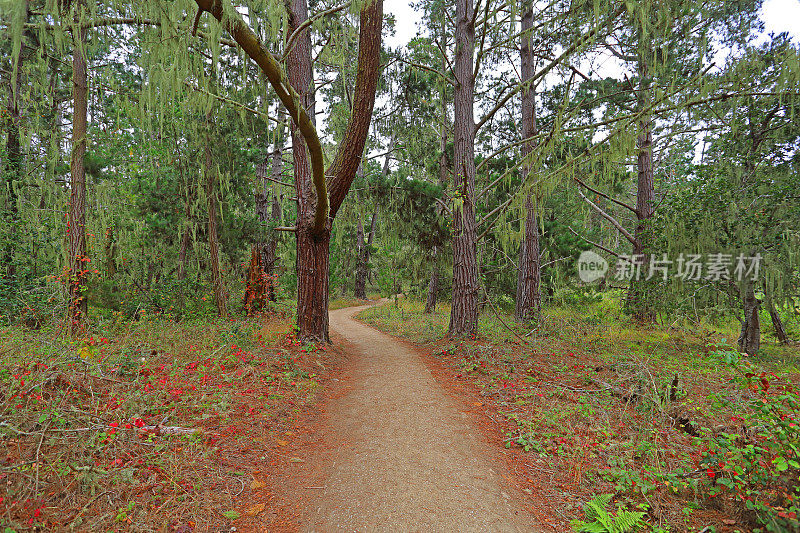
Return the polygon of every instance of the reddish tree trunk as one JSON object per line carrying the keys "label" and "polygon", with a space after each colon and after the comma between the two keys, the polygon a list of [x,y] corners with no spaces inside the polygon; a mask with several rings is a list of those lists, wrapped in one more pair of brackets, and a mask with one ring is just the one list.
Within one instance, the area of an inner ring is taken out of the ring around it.
{"label": "reddish tree trunk", "polygon": [[314,234],[309,226],[297,229],[297,263],[298,293],[297,324],[301,333],[300,338],[301,342],[330,342],[328,323],[329,277],[329,253],[330,231],[327,230],[320,234]]}
{"label": "reddish tree trunk", "polygon": [[[293,140],[292,145],[294,163],[295,187],[298,204],[298,211],[295,235],[297,248],[296,261],[297,287],[297,323],[301,342],[329,342],[328,321],[328,281],[330,224],[318,235],[313,234],[313,222],[317,202],[316,193],[312,186],[312,177],[305,142],[300,132],[293,124],[292,129]],[[311,118],[315,117],[315,108],[310,32],[304,29],[297,38],[287,58],[287,66],[289,81],[301,97],[303,106]],[[293,32],[308,19],[307,0],[289,0],[287,4],[289,15],[289,33]]]}
{"label": "reddish tree trunk", "polygon": [[85,295],[89,259],[86,255],[86,184],[84,158],[86,150],[88,90],[87,62],[84,49],[88,31],[79,22],[85,9],[85,0],[77,1],[75,19],[76,27],[73,31],[73,124],[70,190],[69,236],[68,318],[70,334],[76,334],[84,331],[88,305]]}
{"label": "reddish tree trunk", "polygon": [[627,303],[633,317],[640,322],[654,322],[655,314],[652,308],[652,297],[648,289],[654,285],[646,280],[650,263],[650,253],[653,240],[651,223],[654,211],[655,197],[653,175],[653,158],[652,117],[646,112],[651,96],[651,92],[647,62],[647,53],[640,54],[639,63],[640,89],[637,95],[637,106],[642,115],[639,121],[639,134],[637,140],[637,203],[636,207],[637,223],[634,234],[633,256],[641,266],[641,279],[632,279],[630,283]]}
{"label": "reddish tree trunk", "polygon": [[248,269],[248,276],[243,305],[246,315],[251,316],[264,310],[268,297],[268,290],[269,284],[265,282],[265,276],[262,263],[262,257],[258,245],[254,245],[251,250],[251,258]]}
{"label": "reddish tree trunk", "polygon": [[209,113],[207,120],[209,132],[205,148],[205,175],[208,218],[208,227],[209,259],[212,277],[212,284],[216,308],[219,316],[228,317],[227,302],[227,295],[221,273],[219,254],[219,246],[217,226],[217,186],[217,174],[213,167],[211,144],[212,140],[210,133],[211,122]]}
{"label": "reddish tree trunk", "polygon": [[[383,0],[373,0],[362,7],[360,22],[358,66],[351,117],[335,158],[325,175],[332,176],[329,182],[330,209],[328,221],[323,229],[314,231],[313,222],[317,204],[316,193],[312,186],[312,178],[306,146],[301,133],[293,126],[293,155],[298,213],[295,233],[297,245],[297,321],[300,342],[330,342],[328,327],[329,243],[332,222],[348,191],[359,166],[371,119],[377,84],[383,16]],[[301,31],[286,59],[289,81],[301,97],[301,103],[311,117],[315,117],[314,84],[311,57],[311,42],[308,29]],[[307,0],[286,0],[289,17],[288,32],[294,32],[308,17]]]}
{"label": "reddish tree trunk", "polygon": [[[520,251],[515,308],[515,317],[519,322],[538,318],[541,306],[540,283],[540,253],[538,227],[532,196],[528,195],[525,207],[526,215],[523,238]],[[522,80],[523,84],[534,77],[534,60],[530,42],[533,25],[532,4],[527,2],[521,18],[521,28],[523,35],[520,52]],[[537,129],[535,103],[535,91],[531,85],[522,90],[522,135],[524,140],[534,136]],[[522,144],[521,157],[529,157],[534,147],[533,141],[527,141]],[[525,163],[522,168],[522,181],[527,181],[530,171],[530,163]]]}
{"label": "reddish tree trunk", "polygon": [[452,306],[448,336],[455,337],[474,335],[477,329],[478,313],[477,298],[478,292],[477,243],[476,221],[474,212],[475,172],[474,150],[475,126],[473,110],[474,94],[474,55],[475,33],[473,21],[474,7],[471,0],[456,0],[456,50],[454,64],[456,84],[454,96],[454,187],[457,200],[453,213],[453,249],[454,257]]}

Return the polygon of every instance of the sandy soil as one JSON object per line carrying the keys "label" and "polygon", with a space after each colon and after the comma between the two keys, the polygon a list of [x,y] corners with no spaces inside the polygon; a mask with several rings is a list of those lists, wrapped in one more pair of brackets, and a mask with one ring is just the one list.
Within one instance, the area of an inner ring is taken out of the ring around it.
{"label": "sandy soil", "polygon": [[435,381],[417,353],[406,344],[354,320],[352,316],[364,307],[334,310],[330,315],[331,329],[349,346],[350,368],[343,380],[341,393],[327,405],[329,425],[318,434],[327,443],[322,457],[318,457],[321,483],[306,493],[310,495],[301,510],[301,530],[309,531],[540,531],[524,507],[524,497],[497,472],[503,468],[501,462],[492,460],[493,452],[469,418]]}

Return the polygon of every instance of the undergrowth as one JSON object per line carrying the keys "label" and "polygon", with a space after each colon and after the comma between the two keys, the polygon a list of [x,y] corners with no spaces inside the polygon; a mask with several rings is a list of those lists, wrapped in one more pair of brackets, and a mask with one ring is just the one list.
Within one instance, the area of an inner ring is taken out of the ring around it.
{"label": "undergrowth", "polygon": [[258,461],[269,460],[270,435],[316,392],[319,353],[309,354],[295,343],[288,319],[219,319],[178,322],[145,314],[139,321],[111,320],[80,339],[67,340],[56,331],[10,328],[3,330],[0,351],[0,483],[0,522],[6,530],[149,531],[201,531],[245,523],[265,508],[251,505],[258,500],[257,494],[247,497],[256,478]]}

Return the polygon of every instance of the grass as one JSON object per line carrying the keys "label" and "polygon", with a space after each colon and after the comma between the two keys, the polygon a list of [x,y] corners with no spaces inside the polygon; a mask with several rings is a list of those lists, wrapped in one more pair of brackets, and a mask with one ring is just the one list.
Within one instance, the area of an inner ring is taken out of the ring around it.
{"label": "grass", "polygon": [[[240,528],[260,523],[251,505],[264,495],[251,492],[251,481],[257,479],[276,432],[291,422],[294,415],[318,393],[322,352],[306,353],[294,340],[289,317],[190,320],[182,322],[144,315],[140,321],[105,321],[84,338],[69,340],[48,329],[34,331],[12,326],[0,332],[0,443],[5,460],[0,467],[0,525],[13,530],[203,530],[235,524]],[[164,426],[186,430],[164,430]]]}
{"label": "grass", "polygon": [[[618,298],[546,309],[537,325],[517,325],[508,311],[485,306],[481,315],[476,339],[445,340],[450,308],[442,304],[434,315],[425,315],[423,302],[405,298],[360,312],[358,318],[388,333],[420,343],[444,384],[465,397],[468,406],[478,405],[500,426],[493,430],[496,441],[524,455],[517,464],[524,487],[554,508],[541,511],[543,517],[568,531],[570,518],[582,518],[581,506],[597,494],[615,494],[615,504],[644,508],[653,531],[697,531],[713,523],[722,532],[732,518],[742,531],[751,530],[753,515],[731,494],[714,496],[703,462],[707,437],[727,432],[745,438],[754,392],[733,383],[734,372],[713,355],[735,340],[735,325],[709,322],[688,327],[671,324],[643,328],[622,317]],[[800,353],[797,347],[779,346],[764,340],[762,353],[749,359],[757,368],[778,374],[781,390],[792,390]]]}

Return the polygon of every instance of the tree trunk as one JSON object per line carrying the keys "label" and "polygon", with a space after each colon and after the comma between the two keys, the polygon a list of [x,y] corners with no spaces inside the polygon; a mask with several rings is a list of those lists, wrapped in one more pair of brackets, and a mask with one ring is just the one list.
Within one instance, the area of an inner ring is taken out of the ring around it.
{"label": "tree trunk", "polygon": [[[21,89],[26,29],[23,26],[20,47],[11,64],[12,70],[9,82],[9,97],[6,117],[4,121],[7,125],[6,158],[6,167],[4,173],[4,185],[6,189],[6,196],[8,219],[5,223],[10,224],[10,231],[12,235],[16,232],[19,220],[17,186],[22,181],[22,159],[20,135],[20,93]],[[16,276],[16,261],[15,257],[16,239],[9,239],[5,253],[6,275],[10,281]],[[24,0],[25,7],[24,24],[27,24],[29,16],[29,0]]]}
{"label": "tree trunk", "polygon": [[[276,292],[277,270],[278,265],[277,246],[278,243],[277,236],[271,235],[263,247],[262,251],[263,271],[268,283],[267,294],[269,301],[276,301]],[[272,198],[271,220],[279,223],[282,218],[282,211],[279,197],[276,193]]]}
{"label": "tree trunk", "polygon": [[[270,234],[261,250],[262,255],[263,271],[268,283],[267,296],[270,301],[276,301],[276,292],[275,287],[276,281],[277,259],[277,251],[278,237],[274,234]],[[284,144],[283,129],[283,122],[278,125],[279,129],[272,155],[272,178],[277,181],[281,181],[283,169],[283,148]],[[282,216],[282,212],[280,199],[277,193],[272,195],[272,202],[270,220],[276,223],[280,223]],[[266,193],[268,180],[264,180],[264,192]],[[282,120],[283,114],[278,113]]]}
{"label": "tree trunk", "polygon": [[454,187],[458,202],[454,204],[453,243],[454,264],[453,269],[453,292],[451,314],[448,337],[470,336],[476,334],[478,318],[477,297],[478,293],[477,242],[476,222],[474,213],[475,175],[474,147],[475,127],[473,107],[474,99],[474,56],[475,34],[473,19],[474,7],[471,0],[456,0],[456,50],[454,62],[454,71],[456,83],[454,98]]}
{"label": "tree trunk", "polygon": [[742,297],[744,310],[744,319],[742,323],[738,344],[740,351],[751,355],[757,353],[760,347],[760,334],[759,311],[760,304],[759,300],[755,297],[753,280],[745,279],[742,293]]}
{"label": "tree trunk", "polygon": [[69,258],[68,296],[69,300],[68,318],[70,334],[78,334],[84,330],[88,307],[88,303],[84,294],[86,286],[89,259],[86,255],[86,184],[84,158],[86,150],[88,90],[87,62],[84,49],[87,38],[87,30],[80,23],[86,7],[85,0],[80,0],[76,3],[75,24],[73,31],[73,114],[72,153],[70,171]]}
{"label": "tree trunk", "polygon": [[180,281],[184,280],[186,276],[186,269],[188,261],[188,250],[191,243],[191,228],[187,227],[184,231],[181,241],[181,246],[179,251],[177,279]]}
{"label": "tree trunk", "polygon": [[366,283],[366,271],[365,256],[366,242],[365,242],[363,226],[360,216],[357,223],[356,240],[356,248],[357,262],[355,276],[354,297],[358,299],[366,299],[365,287]]}
{"label": "tree trunk", "polygon": [[[298,204],[296,231],[297,317],[300,342],[325,343],[330,342],[328,327],[328,289],[330,222],[320,234],[313,234],[313,224],[317,201],[316,192],[312,186],[312,178],[308,154],[303,136],[293,123],[292,128],[293,139],[292,146],[294,164],[295,188]],[[316,115],[311,58],[311,47],[310,32],[306,29],[299,34],[287,58],[287,66],[289,81],[302,99],[301,104],[313,120]],[[308,19],[307,0],[288,0],[287,5],[289,13],[289,34],[293,32]]]}
{"label": "tree trunk", "polygon": [[540,253],[538,233],[538,225],[536,219],[536,212],[531,197],[528,196],[525,207],[527,214],[525,224],[525,233],[520,251],[515,308],[515,320],[522,322],[537,319],[539,315],[541,306],[540,281]]}
{"label": "tree trunk", "polygon": [[105,257],[106,265],[106,278],[110,280],[115,277],[117,269],[116,263],[117,241],[113,224],[108,229],[106,233]]}
{"label": "tree trunk", "polygon": [[786,345],[790,344],[790,340],[788,336],[780,316],[771,297],[767,296],[765,302],[772,322],[776,337],[780,344]]}
{"label": "tree trunk", "polygon": [[208,216],[208,239],[210,255],[209,256],[215,305],[219,316],[228,317],[227,302],[227,295],[221,274],[219,254],[219,246],[217,226],[217,173],[213,168],[211,144],[213,140],[210,132],[211,126],[210,111],[207,117],[208,134],[205,147],[205,163],[204,167]]}
{"label": "tree trunk", "polygon": [[437,253],[437,248],[435,245],[432,250],[432,257],[430,278],[428,287],[426,303],[424,311],[427,315],[435,312],[438,297],[439,275],[439,271],[436,263]]}
{"label": "tree trunk", "polygon": [[376,201],[375,210],[372,215],[370,232],[365,241],[364,230],[360,218],[357,225],[357,262],[354,297],[363,300],[367,299],[366,290],[366,283],[369,272],[370,248],[372,244],[376,228],[378,205]]}
{"label": "tree trunk", "polygon": [[[323,228],[314,228],[314,218],[318,199],[312,185],[312,177],[305,140],[293,123],[293,152],[295,179],[295,190],[298,204],[295,234],[297,245],[297,311],[298,337],[301,342],[330,342],[328,329],[329,245],[332,222],[350,188],[361,160],[374,105],[380,58],[383,0],[373,0],[362,5],[360,20],[358,65],[351,116],[334,160],[325,174],[332,177],[329,181],[329,216]],[[289,81],[300,96],[301,103],[311,118],[315,116],[314,82],[311,58],[311,43],[309,29],[300,32],[286,60]],[[287,0],[286,5],[289,16],[288,33],[292,33],[308,19],[307,0]]]}
{"label": "tree trunk", "polygon": [[[526,321],[538,318],[541,306],[540,281],[540,248],[535,206],[529,193],[525,206],[526,216],[523,239],[520,250],[515,308],[515,317],[517,321]],[[534,77],[534,60],[531,48],[531,33],[533,25],[532,4],[527,2],[521,17],[521,28],[523,35],[520,51],[522,82],[526,83]],[[530,86],[523,89],[521,97],[522,131],[523,140],[534,136],[537,130],[534,87]],[[521,155],[523,159],[531,155],[534,145],[533,141],[527,141],[522,144]],[[530,173],[530,163],[524,163],[522,169],[523,184],[527,180]]]}
{"label": "tree trunk", "polygon": [[652,94],[649,78],[648,51],[639,53],[639,65],[640,89],[637,94],[637,108],[641,115],[639,122],[639,134],[637,140],[637,203],[636,207],[637,223],[634,234],[633,259],[640,264],[641,272],[640,279],[632,279],[629,286],[627,304],[634,319],[640,322],[655,322],[655,313],[652,308],[652,296],[650,289],[655,285],[646,279],[650,263],[650,256],[653,239],[651,223],[654,211],[655,197],[653,175],[653,152],[652,117],[645,111],[651,100]]}
{"label": "tree trunk", "polygon": [[[191,208],[193,201],[193,185],[186,176],[180,158],[178,160],[178,170],[185,184],[185,216],[187,225],[183,232],[179,251],[177,279],[182,282],[186,277],[189,249],[191,245],[192,229],[193,222],[192,217]],[[176,143],[176,152],[181,149]]]}
{"label": "tree trunk", "polygon": [[297,295],[298,299],[297,320],[298,327],[301,333],[300,338],[301,342],[330,343],[328,320],[329,278],[329,253],[330,229],[318,234],[312,233],[310,225],[297,229],[297,272],[298,282]]}

